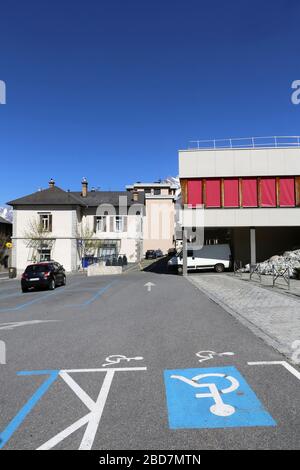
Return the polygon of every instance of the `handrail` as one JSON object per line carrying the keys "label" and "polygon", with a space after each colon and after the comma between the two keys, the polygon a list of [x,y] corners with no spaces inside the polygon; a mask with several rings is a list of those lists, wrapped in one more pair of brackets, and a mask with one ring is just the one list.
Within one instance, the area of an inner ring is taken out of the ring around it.
{"label": "handrail", "polygon": [[267,136],[265,137],[254,137],[232,138],[221,139],[199,140],[193,140],[189,141],[190,146],[188,147],[191,149],[209,150],[228,149],[274,148],[300,148],[300,136]]}

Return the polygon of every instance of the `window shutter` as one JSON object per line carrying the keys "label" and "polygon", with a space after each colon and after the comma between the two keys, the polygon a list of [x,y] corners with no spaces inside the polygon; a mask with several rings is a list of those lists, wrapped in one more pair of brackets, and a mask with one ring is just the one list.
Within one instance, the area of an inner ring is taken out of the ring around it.
{"label": "window shutter", "polygon": [[94,233],[96,233],[97,227],[97,216],[94,216],[94,228],[93,229]]}
{"label": "window shutter", "polygon": [[52,232],[52,214],[50,214],[49,217],[49,232]]}
{"label": "window shutter", "polygon": [[128,225],[128,221],[127,216],[124,216],[123,219],[123,232],[127,232],[128,228],[127,227]]}
{"label": "window shutter", "polygon": [[114,232],[115,231],[114,228],[114,216],[111,216],[110,219],[110,232]]}

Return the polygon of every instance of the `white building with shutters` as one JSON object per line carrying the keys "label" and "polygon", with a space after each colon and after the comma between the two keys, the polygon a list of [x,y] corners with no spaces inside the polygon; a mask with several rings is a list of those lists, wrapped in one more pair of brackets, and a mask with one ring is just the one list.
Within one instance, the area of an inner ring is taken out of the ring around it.
{"label": "white building with shutters", "polygon": [[20,274],[30,262],[54,260],[63,265],[67,271],[76,271],[85,263],[97,260],[115,262],[126,256],[128,263],[139,261],[143,255],[143,239],[144,194],[140,193],[137,197],[128,191],[121,192],[88,190],[88,182],[83,178],[81,192],[65,191],[55,185],[51,178],[48,188],[8,202],[13,208],[13,232],[12,239],[13,245],[12,264]]}

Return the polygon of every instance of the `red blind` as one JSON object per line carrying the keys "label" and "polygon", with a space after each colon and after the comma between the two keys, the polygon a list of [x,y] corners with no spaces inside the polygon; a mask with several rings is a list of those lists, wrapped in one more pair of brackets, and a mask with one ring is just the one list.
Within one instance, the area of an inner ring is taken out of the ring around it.
{"label": "red blind", "polygon": [[257,182],[256,178],[243,178],[242,181],[242,206],[245,207],[257,207]]}
{"label": "red blind", "polygon": [[206,182],[206,206],[209,207],[220,207],[221,205],[221,183],[220,179],[219,179],[213,178],[215,179],[207,179]]}
{"label": "red blind", "polygon": [[280,178],[279,197],[279,203],[281,207],[291,207],[295,206],[295,182],[293,177],[283,177],[285,178]]}
{"label": "red blind", "polygon": [[238,207],[239,205],[239,182],[238,178],[228,178],[224,179],[224,206],[227,207]]}
{"label": "red blind", "polygon": [[271,178],[267,177],[269,178],[261,178],[260,189],[261,187],[261,206],[264,207],[276,207],[276,180],[275,178]]}
{"label": "red blind", "polygon": [[203,203],[202,194],[202,180],[189,180],[188,183],[187,187],[188,193],[188,204],[195,206],[198,204],[202,204]]}

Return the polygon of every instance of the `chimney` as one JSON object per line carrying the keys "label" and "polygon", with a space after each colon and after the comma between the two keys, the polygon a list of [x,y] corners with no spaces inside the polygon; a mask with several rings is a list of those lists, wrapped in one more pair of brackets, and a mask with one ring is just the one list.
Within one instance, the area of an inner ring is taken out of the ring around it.
{"label": "chimney", "polygon": [[55,180],[54,182],[53,178],[51,178],[48,184],[49,184],[49,188],[54,188],[55,184]]}
{"label": "chimney", "polygon": [[87,177],[83,177],[81,182],[82,184],[82,197],[87,197],[88,187],[88,182],[86,178]]}

